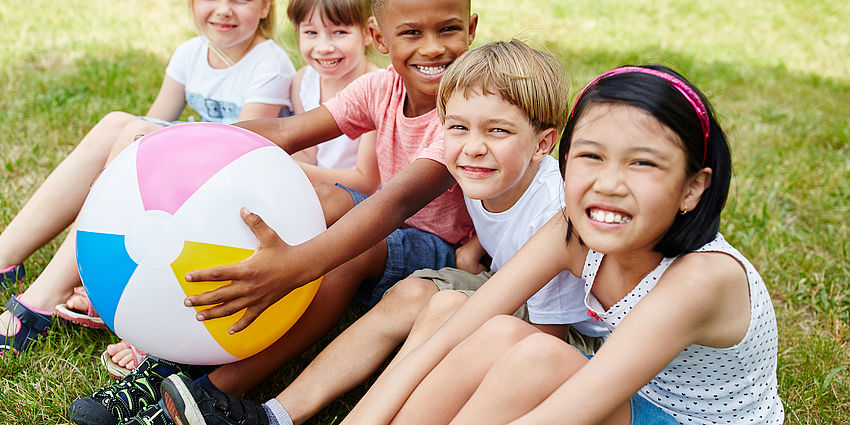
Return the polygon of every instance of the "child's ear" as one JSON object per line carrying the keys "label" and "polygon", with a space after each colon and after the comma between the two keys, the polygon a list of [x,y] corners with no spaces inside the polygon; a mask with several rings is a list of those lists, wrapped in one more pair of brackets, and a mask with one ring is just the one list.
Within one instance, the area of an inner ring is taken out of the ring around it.
{"label": "child's ear", "polygon": [[531,159],[536,162],[541,160],[552,151],[558,138],[558,131],[554,128],[548,128],[537,133],[537,144],[536,149]]}
{"label": "child's ear", "polygon": [[367,47],[373,42],[373,38],[371,34],[371,29],[369,28],[373,25],[377,26],[377,22],[375,16],[370,16],[367,21],[366,27],[362,28],[364,40],[364,46]]}
{"label": "child's ear", "polygon": [[707,167],[700,169],[694,176],[689,178],[682,201],[680,206],[680,210],[692,211],[696,208],[705,190],[710,186],[712,173],[712,169]]}
{"label": "child's ear", "polygon": [[478,20],[478,14],[472,13],[469,18],[468,37],[468,45],[471,45],[474,40],[476,33],[477,26]]}
{"label": "child's ear", "polygon": [[382,54],[388,54],[389,50],[387,46],[384,38],[380,28],[376,21],[370,21],[369,25],[369,29],[371,37],[376,49]]}

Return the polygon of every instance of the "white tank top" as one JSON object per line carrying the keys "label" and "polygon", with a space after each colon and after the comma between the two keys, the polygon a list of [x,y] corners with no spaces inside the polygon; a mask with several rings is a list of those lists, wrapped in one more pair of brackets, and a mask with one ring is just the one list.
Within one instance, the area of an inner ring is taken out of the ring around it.
{"label": "white tank top", "polygon": [[[750,322],[746,335],[738,344],[727,348],[716,348],[691,344],[654,378],[639,391],[640,395],[670,414],[681,424],[711,424],[742,423],[751,424],[782,424],[784,419],[783,406],[778,396],[776,375],[778,335],[774,310],[766,288],[760,276],[750,262],[718,233],[714,240],[694,252],[723,252],[736,259],[746,270],[750,296]],[[586,304],[612,331],[628,313],[655,285],[676,257],[666,258],[628,294],[606,311],[590,291],[604,254],[589,249],[582,274],[585,280]]]}
{"label": "white tank top", "polygon": [[[318,166],[327,169],[351,169],[355,168],[359,139],[352,140],[344,135],[342,135],[336,138],[317,145],[318,149],[316,157]],[[301,102],[305,112],[317,108],[320,104],[321,99],[320,76],[313,68],[308,66],[301,81],[300,92]]]}

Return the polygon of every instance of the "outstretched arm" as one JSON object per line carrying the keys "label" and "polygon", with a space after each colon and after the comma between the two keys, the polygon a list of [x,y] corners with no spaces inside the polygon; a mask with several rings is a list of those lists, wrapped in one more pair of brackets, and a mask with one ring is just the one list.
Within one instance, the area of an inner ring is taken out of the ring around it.
{"label": "outstretched arm", "polygon": [[303,113],[284,118],[269,118],[238,122],[233,125],[255,132],[283,148],[287,153],[293,153],[303,149],[340,136],[342,133],[329,111],[323,106],[318,107]]}
{"label": "outstretched arm", "polygon": [[238,264],[187,273],[186,280],[191,282],[210,281],[233,281],[212,292],[187,297],[186,306],[215,306],[197,313],[199,321],[226,316],[247,308],[244,314],[229,330],[236,333],[251,323],[261,312],[295,288],[308,283],[368,249],[395,230],[408,218],[450,187],[455,182],[442,163],[427,159],[417,159],[393,178],[383,189],[356,206],[325,231],[305,243],[294,246],[287,245],[254,214],[246,214],[244,219],[258,236],[259,246],[252,256]]}
{"label": "outstretched arm", "polygon": [[345,420],[343,424],[380,424],[389,423],[413,391],[430,371],[443,359],[448,352],[490,318],[499,314],[510,314],[567,266],[567,260],[570,253],[565,242],[566,224],[562,214],[558,213],[546,224],[486,283],[431,337],[413,351],[393,368],[381,376]]}

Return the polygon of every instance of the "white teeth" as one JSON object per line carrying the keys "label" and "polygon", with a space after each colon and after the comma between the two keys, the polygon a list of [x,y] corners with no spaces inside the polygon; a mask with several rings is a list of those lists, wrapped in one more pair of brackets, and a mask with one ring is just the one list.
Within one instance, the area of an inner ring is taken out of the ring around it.
{"label": "white teeth", "polygon": [[593,220],[608,223],[614,223],[623,224],[627,223],[631,221],[631,217],[623,217],[622,215],[611,212],[606,212],[599,210],[592,210],[589,214]]}
{"label": "white teeth", "polygon": [[416,68],[421,72],[425,74],[432,75],[437,74],[445,70],[447,66],[444,66],[446,65],[433,67],[423,66],[416,65]]}
{"label": "white teeth", "polygon": [[326,67],[331,67],[337,64],[341,61],[341,59],[327,60],[318,60],[317,58],[317,61],[321,66]]}

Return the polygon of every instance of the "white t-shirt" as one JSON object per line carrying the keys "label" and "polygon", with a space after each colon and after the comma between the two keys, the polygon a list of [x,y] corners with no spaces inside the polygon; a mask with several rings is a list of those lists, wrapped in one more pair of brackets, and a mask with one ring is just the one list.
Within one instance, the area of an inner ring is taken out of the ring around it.
{"label": "white t-shirt", "polygon": [[210,66],[207,58],[208,46],[205,38],[199,36],[191,39],[177,47],[166,69],[166,74],[185,87],[186,102],[201,116],[202,121],[230,124],[238,120],[242,107],[248,103],[279,104],[291,111],[290,90],[290,83],[295,70],[287,54],[272,40],[267,40],[258,44],[234,65],[223,69],[215,69]]}
{"label": "white t-shirt", "polygon": [[[467,208],[482,246],[493,259],[490,268],[495,272],[500,268],[519,250],[538,229],[556,214],[560,214],[564,206],[563,193],[563,182],[557,162],[554,158],[547,156],[542,160],[538,171],[530,185],[517,202],[508,210],[498,213],[487,212],[481,201],[464,197]],[[589,336],[604,336],[609,332],[603,324],[589,317],[584,302],[584,281],[567,271],[563,271],[527,300],[530,322],[538,324],[569,324],[582,334]]]}
{"label": "white t-shirt", "polygon": [[[342,135],[334,139],[318,144],[316,158],[317,162],[317,166],[329,169],[353,169],[356,165],[358,147],[360,138],[353,140],[345,135]],[[313,68],[308,66],[301,80],[300,95],[302,106],[305,112],[317,108],[321,102],[321,98],[320,75]]]}

